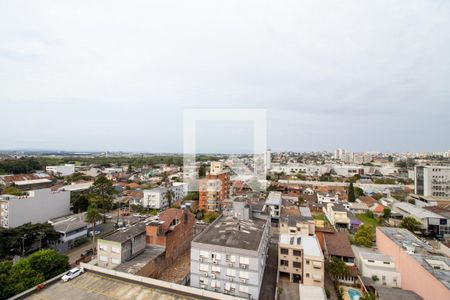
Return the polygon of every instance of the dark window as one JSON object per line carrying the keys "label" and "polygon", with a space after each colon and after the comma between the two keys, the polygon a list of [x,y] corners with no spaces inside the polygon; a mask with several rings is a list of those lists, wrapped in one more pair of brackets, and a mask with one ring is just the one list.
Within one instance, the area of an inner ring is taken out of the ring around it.
{"label": "dark window", "polygon": [[280,248],[280,250],[281,254],[286,255],[290,254],[289,253],[289,249]]}
{"label": "dark window", "polygon": [[301,256],[301,251],[297,250],[293,250],[293,255],[296,256]]}
{"label": "dark window", "polygon": [[301,263],[299,262],[293,262],[293,267],[296,268],[301,268]]}

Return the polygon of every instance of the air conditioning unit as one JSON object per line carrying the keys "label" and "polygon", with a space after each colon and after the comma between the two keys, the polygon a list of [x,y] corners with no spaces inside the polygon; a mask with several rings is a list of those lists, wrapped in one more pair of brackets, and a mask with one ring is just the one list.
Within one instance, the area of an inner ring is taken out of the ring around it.
{"label": "air conditioning unit", "polygon": [[206,288],[206,285],[204,284],[202,284],[201,283],[200,288]]}
{"label": "air conditioning unit", "polygon": [[211,278],[215,279],[216,277],[216,275],[215,274],[211,274]]}
{"label": "air conditioning unit", "polygon": [[233,277],[229,277],[229,281],[233,281]]}
{"label": "air conditioning unit", "polygon": [[247,279],[241,278],[240,281],[242,283],[246,283],[247,281]]}
{"label": "air conditioning unit", "polygon": [[241,268],[243,269],[247,269],[247,265],[243,264],[241,264]]}
{"label": "air conditioning unit", "polygon": [[218,261],[215,260],[214,259],[213,264],[218,264]]}
{"label": "air conditioning unit", "polygon": [[233,263],[229,263],[228,266],[233,267]]}

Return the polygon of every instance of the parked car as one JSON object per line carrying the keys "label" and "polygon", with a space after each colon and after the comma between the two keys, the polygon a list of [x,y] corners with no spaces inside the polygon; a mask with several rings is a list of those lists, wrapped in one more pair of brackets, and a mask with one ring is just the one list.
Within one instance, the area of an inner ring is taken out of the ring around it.
{"label": "parked car", "polygon": [[88,249],[81,253],[81,257],[89,256],[94,254],[94,252],[92,248]]}
{"label": "parked car", "polygon": [[85,272],[83,268],[76,267],[67,272],[61,279],[65,282],[66,282],[75,278]]}

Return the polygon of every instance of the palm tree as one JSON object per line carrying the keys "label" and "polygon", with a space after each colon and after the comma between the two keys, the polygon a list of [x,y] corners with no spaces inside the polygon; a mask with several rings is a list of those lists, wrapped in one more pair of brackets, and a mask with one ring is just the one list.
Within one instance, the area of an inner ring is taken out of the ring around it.
{"label": "palm tree", "polygon": [[350,272],[347,266],[344,261],[335,257],[332,257],[328,263],[327,270],[328,268],[329,273],[334,280],[341,278],[350,274]]}
{"label": "palm tree", "polygon": [[175,193],[172,191],[174,190],[168,189],[166,193],[164,195],[164,200],[165,198],[168,202],[168,206],[170,209],[172,202],[172,201],[175,197]]}
{"label": "palm tree", "polygon": [[96,227],[96,223],[102,219],[102,217],[101,215],[95,206],[91,206],[87,209],[85,220],[86,218],[86,222],[91,223],[93,226],[93,231],[92,229],[93,234],[92,243],[93,247],[92,248],[94,252],[96,251],[95,247]]}

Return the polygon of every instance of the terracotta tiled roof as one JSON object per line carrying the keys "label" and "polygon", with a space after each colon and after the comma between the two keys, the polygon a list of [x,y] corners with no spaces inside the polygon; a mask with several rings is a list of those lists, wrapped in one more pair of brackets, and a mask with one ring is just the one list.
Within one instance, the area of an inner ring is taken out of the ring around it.
{"label": "terracotta tiled roof", "polygon": [[169,228],[172,221],[177,218],[177,219],[181,219],[183,215],[183,210],[181,209],[172,208],[168,208],[159,215],[159,217],[160,221],[164,222],[162,225],[163,231],[166,232]]}
{"label": "terracotta tiled roof", "polygon": [[362,196],[358,198],[361,202],[365,203],[368,207],[370,207],[377,202],[377,200],[370,196]]}
{"label": "terracotta tiled roof", "polygon": [[324,234],[324,238],[326,249],[328,254],[334,256],[352,257],[354,258],[355,257],[351,247],[351,245],[348,238],[346,233],[342,232],[336,232],[338,233],[330,234]]}
{"label": "terracotta tiled roof", "polygon": [[376,213],[381,213],[383,212],[385,207],[381,204],[376,204],[376,205],[373,209],[372,211]]}

